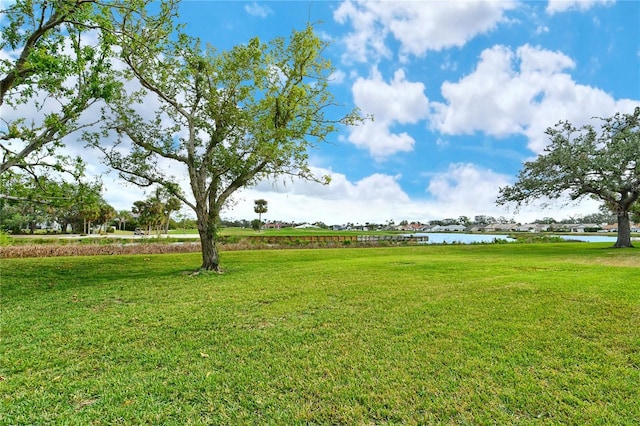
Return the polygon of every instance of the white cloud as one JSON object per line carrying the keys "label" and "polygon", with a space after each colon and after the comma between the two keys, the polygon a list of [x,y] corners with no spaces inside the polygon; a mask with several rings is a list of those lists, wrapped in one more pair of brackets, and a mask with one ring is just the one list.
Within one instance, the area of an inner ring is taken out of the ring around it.
{"label": "white cloud", "polygon": [[385,82],[378,70],[374,68],[370,79],[358,78],[352,88],[355,104],[366,114],[372,114],[374,119],[351,129],[348,140],[357,146],[368,150],[374,158],[380,160],[397,152],[412,151],[415,141],[406,131],[399,134],[392,133],[391,128],[396,124],[413,124],[427,117],[428,111],[428,100],[424,94],[424,83],[407,81],[403,70],[397,70],[391,82]]}
{"label": "white cloud", "polygon": [[541,34],[548,33],[549,31],[549,27],[545,25],[540,25],[536,28],[535,33],[536,34],[540,35]]}
{"label": "white cloud", "polygon": [[469,134],[478,131],[497,137],[520,134],[528,137],[530,150],[540,154],[548,142],[544,130],[562,120],[568,120],[577,126],[590,122],[592,117],[606,117],[618,112],[629,112],[640,102],[632,100],[616,100],[602,90],[576,83],[566,71],[575,67],[573,60],[562,53],[525,45],[515,51],[503,46],[495,46],[483,51],[475,71],[455,83],[445,82],[440,89],[446,103],[432,103],[431,126],[446,134]]}
{"label": "white cloud", "polygon": [[328,224],[334,224],[350,222],[383,222],[406,214],[405,207],[411,204],[409,197],[402,189],[399,183],[401,176],[393,176],[376,173],[354,182],[349,181],[344,174],[325,169],[311,168],[315,175],[331,175],[331,183],[326,185],[298,179],[292,179],[275,183],[264,181],[254,187],[239,191],[235,197],[235,203],[222,214],[223,217],[231,217],[239,219],[254,217],[253,208],[253,200],[264,197],[269,203],[269,211],[264,218],[275,220],[288,220],[300,222],[309,221],[322,221]]}
{"label": "white cloud", "polygon": [[374,68],[370,79],[359,78],[354,84],[353,88],[354,100],[359,107],[367,108],[367,112],[373,113],[377,119],[387,122],[394,121],[401,123],[414,123],[425,116],[428,108],[428,103],[424,93],[424,83],[407,81],[403,70],[397,70],[394,74],[393,80],[389,83],[384,82],[378,70]]}
{"label": "white cloud", "polygon": [[151,194],[145,193],[145,190],[132,184],[128,184],[116,177],[114,172],[101,178],[105,189],[103,196],[108,203],[114,207],[117,211],[124,210],[131,210],[134,202],[148,198]]}
{"label": "white cloud", "polygon": [[272,9],[267,6],[263,6],[258,4],[257,2],[253,2],[244,6],[244,10],[250,15],[259,17],[264,18],[274,13]]}
{"label": "white cloud", "polygon": [[340,84],[344,82],[346,78],[346,73],[340,70],[336,70],[330,75],[328,79],[331,84]]}
{"label": "white cloud", "polygon": [[408,201],[408,197],[402,190],[398,182],[401,176],[393,176],[377,173],[352,183],[347,178],[344,174],[323,168],[311,167],[312,173],[316,176],[322,176],[327,175],[331,177],[331,182],[327,185],[297,178],[289,179],[280,179],[276,181],[263,181],[254,187],[255,190],[289,194],[311,196],[326,200],[343,200],[347,199],[360,201],[387,200],[393,202],[403,202]]}
{"label": "white cloud", "polygon": [[385,158],[398,152],[411,152],[415,143],[414,138],[405,132],[397,134],[391,133],[388,125],[374,121],[368,122],[351,130],[348,138],[350,142],[361,148],[368,149],[370,153],[376,160],[381,161]]}
{"label": "white cloud", "polygon": [[[382,223],[392,219],[398,222],[402,220],[426,222],[430,220],[466,215],[471,217],[482,214],[498,217],[509,213],[503,208],[495,205],[499,187],[510,184],[510,178],[475,165],[459,163],[451,165],[445,172],[427,175],[430,183],[424,198],[411,198],[405,193],[400,184],[401,177],[377,173],[354,182],[349,181],[345,175],[325,169],[314,169],[315,174],[328,174],[333,178],[328,186],[299,180],[293,180],[275,185],[263,182],[255,187],[244,190],[237,195],[235,205],[223,213],[223,217],[241,219],[254,217],[253,200],[261,198],[268,199],[269,211],[264,218],[268,220],[290,220],[300,222],[322,221],[328,224],[359,223],[373,222]],[[525,219],[530,220],[544,216],[536,212]]]}
{"label": "white cloud", "polygon": [[326,186],[296,179],[275,185],[265,182],[237,193],[234,204],[223,212],[222,218],[247,219],[256,217],[253,211],[254,199],[267,199],[269,211],[263,216],[263,220],[280,220],[300,222],[312,222],[321,221],[327,224],[364,223],[384,223],[391,219],[397,222],[403,220],[427,222],[434,219],[455,218],[464,215],[472,218],[476,215],[505,216],[524,223],[547,216],[559,219],[575,215],[583,215],[597,211],[598,205],[594,200],[567,207],[558,202],[545,211],[535,206],[522,208],[517,212],[495,205],[499,187],[514,183],[511,177],[497,173],[474,164],[456,163],[443,172],[425,175],[430,181],[424,198],[411,198],[405,193],[400,184],[401,177],[376,173],[354,182],[350,180],[343,174],[324,169],[314,169],[316,174],[328,174],[332,176],[332,183]]}
{"label": "white cloud", "polygon": [[[225,209],[220,216],[230,219],[255,219],[254,199],[267,199],[269,212],[263,215],[263,220],[278,220],[298,222],[312,222],[321,221],[329,225],[352,223],[385,223],[391,219],[397,223],[402,220],[427,222],[434,219],[455,218],[464,215],[472,218],[476,215],[503,216],[513,219],[517,222],[524,223],[545,217],[560,219],[592,213],[598,210],[599,203],[590,199],[580,203],[566,206],[559,202],[552,203],[547,209],[541,210],[539,206],[523,207],[516,212],[512,209],[496,206],[495,201],[498,187],[508,184],[506,177],[472,164],[453,164],[447,171],[432,176],[429,191],[434,198],[409,198],[399,184],[400,177],[381,174],[374,174],[353,183],[339,173],[331,173],[334,181],[328,186],[299,181],[291,181],[285,186],[274,186],[263,183],[255,187],[239,190],[234,197],[234,203]],[[118,196],[124,203],[122,209],[128,209],[133,201],[144,198],[144,194],[135,191],[128,195],[129,187],[115,195],[111,189],[106,195],[109,202],[120,210],[114,199]],[[317,185],[316,192],[308,192],[307,185]],[[190,216],[194,213],[187,211]]]}
{"label": "white cloud", "polygon": [[334,18],[339,24],[351,23],[353,30],[345,39],[347,50],[344,59],[365,62],[373,58],[388,58],[392,55],[385,43],[389,33],[400,43],[399,53],[401,61],[410,55],[422,56],[429,50],[441,50],[446,48],[462,46],[479,34],[485,33],[495,28],[497,24],[505,20],[504,13],[516,7],[516,2],[508,0],[502,1],[459,1],[455,2],[433,1],[380,1],[346,0],[334,11]]}
{"label": "white cloud", "polygon": [[334,19],[341,24],[351,21],[354,31],[347,36],[344,41],[346,45],[346,51],[343,57],[347,61],[366,62],[369,57],[389,57],[391,54],[390,50],[385,46],[385,39],[389,30],[378,22],[378,18],[374,12],[368,10],[364,4],[361,10],[357,3],[347,0],[341,4],[339,8],[334,12]]}
{"label": "white cloud", "polygon": [[450,165],[446,172],[433,175],[430,180],[427,190],[443,208],[441,209],[469,216],[499,211],[495,204],[499,188],[510,184],[510,177],[496,173],[491,170],[481,168],[476,165],[467,163],[458,163]]}
{"label": "white cloud", "polygon": [[546,10],[547,13],[551,15],[562,12],[573,10],[585,11],[599,4],[604,5],[609,5],[615,3],[615,0],[549,0]]}
{"label": "white cloud", "polygon": [[[592,200],[572,206],[564,206],[559,202],[544,211],[539,206],[525,207],[516,212],[496,205],[495,200],[498,194],[498,188],[512,183],[511,178],[473,164],[454,163],[444,172],[427,175],[429,182],[425,198],[410,198],[400,185],[401,176],[376,173],[356,181],[350,181],[344,174],[321,168],[311,168],[316,175],[330,175],[333,181],[328,185],[297,179],[281,180],[277,183],[264,181],[253,187],[236,191],[233,202],[222,211],[222,218],[239,219],[250,219],[256,216],[253,210],[255,199],[267,199],[269,211],[263,215],[263,220],[279,220],[299,222],[312,222],[321,221],[327,224],[364,223],[384,223],[391,219],[397,222],[403,220],[427,222],[434,219],[455,218],[464,215],[472,218],[476,215],[505,216],[524,223],[547,216],[559,219],[596,212],[599,204]],[[110,177],[105,177],[104,181],[108,189],[105,195],[106,200],[118,210],[130,209],[133,202],[147,197],[143,190],[134,186],[126,186]],[[193,212],[184,207],[188,215],[193,216]]]}
{"label": "white cloud", "polygon": [[436,139],[436,142],[435,142],[438,147],[445,147],[449,145],[449,140],[445,139],[439,137],[439,138]]}

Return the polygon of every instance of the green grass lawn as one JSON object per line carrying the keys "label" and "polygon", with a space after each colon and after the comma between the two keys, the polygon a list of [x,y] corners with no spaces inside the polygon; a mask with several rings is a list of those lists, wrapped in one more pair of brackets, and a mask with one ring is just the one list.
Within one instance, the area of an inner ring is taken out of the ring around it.
{"label": "green grass lawn", "polygon": [[187,273],[199,265],[199,254],[23,259],[1,259],[0,424],[456,424],[638,424],[640,413],[640,250],[609,250],[606,244],[563,243],[557,244],[463,245],[352,249],[223,252],[224,275]]}

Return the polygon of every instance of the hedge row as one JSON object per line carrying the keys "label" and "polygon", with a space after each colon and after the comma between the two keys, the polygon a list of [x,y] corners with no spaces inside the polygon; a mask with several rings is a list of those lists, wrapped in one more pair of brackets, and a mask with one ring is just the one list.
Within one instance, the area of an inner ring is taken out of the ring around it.
{"label": "hedge row", "polygon": [[77,256],[110,255],[151,254],[181,253],[194,252],[200,252],[200,242],[196,243],[147,243],[137,244],[133,243],[129,244],[53,244],[41,245],[37,244],[0,247],[0,258],[54,257],[57,256]]}
{"label": "hedge row", "polygon": [[[166,240],[162,242],[110,242],[98,240],[92,243],[84,242],[62,242],[46,244],[27,244],[0,246],[0,258],[54,257],[59,256],[125,255],[140,254],[158,254],[199,252],[201,248],[200,242],[170,242]],[[268,249],[303,248],[323,248],[384,246],[402,244],[415,244],[422,240],[414,237],[398,236],[292,236],[261,236],[229,237],[225,236],[218,240],[218,246],[220,250],[245,250]]]}

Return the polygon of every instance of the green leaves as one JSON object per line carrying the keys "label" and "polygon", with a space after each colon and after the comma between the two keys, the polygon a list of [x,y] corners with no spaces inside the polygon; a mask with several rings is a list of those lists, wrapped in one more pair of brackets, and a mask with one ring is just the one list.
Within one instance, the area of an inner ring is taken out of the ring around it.
{"label": "green leaves", "polygon": [[[218,52],[210,46],[203,50],[198,40],[180,33],[168,39],[160,31],[149,36],[135,21],[127,27],[131,37],[123,40],[122,57],[149,96],[161,103],[152,118],[143,118],[135,109],[142,106],[135,97],[124,97],[111,104],[105,123],[106,128],[115,129],[123,139],[119,143],[130,142],[135,147],[127,154],[118,153],[119,146],[101,147],[94,139],[94,144],[103,150],[107,162],[129,181],[143,185],[158,184],[168,188],[178,186],[178,179],[168,175],[181,172],[188,177],[193,197],[175,194],[195,211],[204,238],[215,238],[215,220],[234,192],[265,177],[286,174],[327,182],[312,175],[308,163],[307,149],[324,142],[342,124],[357,124],[362,119],[356,109],[337,119],[330,118],[329,113],[336,115],[333,96],[328,89],[328,79],[332,70],[330,62],[322,58],[322,50],[328,45],[316,35],[311,24],[301,31],[293,31],[288,39],[278,38],[266,44],[256,38],[225,52]],[[206,258],[206,247],[213,247],[212,240],[202,241],[204,258],[203,269],[217,269]],[[154,167],[160,161],[172,163],[169,168]]]}
{"label": "green leaves", "polygon": [[152,17],[145,10],[151,0],[118,0],[102,4],[94,0],[62,0],[54,2],[43,0],[19,0],[7,8],[0,23],[0,46],[5,54],[0,61],[0,105],[13,110],[12,114],[3,114],[4,126],[0,127],[0,140],[11,140],[11,144],[0,144],[0,174],[12,168],[29,168],[29,173],[36,175],[51,166],[56,170],[55,158],[45,158],[67,136],[94,123],[80,120],[83,113],[100,100],[111,102],[121,95],[123,74],[112,66],[120,37],[127,37],[125,19],[160,22],[172,14],[171,7],[176,6],[172,0],[165,0],[161,8],[166,15]]}
{"label": "green leaves", "polygon": [[606,201],[624,192],[640,192],[640,123],[639,118],[640,108],[632,114],[617,114],[611,118],[603,119],[602,129],[599,134],[592,125],[577,129],[567,122],[562,122],[546,131],[552,141],[543,154],[533,161],[525,163],[515,186],[502,188],[498,203],[503,204],[513,202],[519,205],[533,201],[542,196],[557,198],[568,190],[573,200],[590,194]]}
{"label": "green leaves", "polygon": [[607,208],[618,215],[619,235],[618,246],[630,246],[629,223],[628,213],[640,196],[640,107],[630,114],[618,113],[609,118],[601,119],[601,127],[599,131],[589,124],[578,129],[566,121],[558,123],[555,127],[547,130],[551,143],[536,160],[525,163],[514,185],[501,188],[497,203],[501,205],[514,202],[517,206],[537,201],[544,197],[556,199],[567,196],[572,200],[578,200],[586,195],[602,201]]}

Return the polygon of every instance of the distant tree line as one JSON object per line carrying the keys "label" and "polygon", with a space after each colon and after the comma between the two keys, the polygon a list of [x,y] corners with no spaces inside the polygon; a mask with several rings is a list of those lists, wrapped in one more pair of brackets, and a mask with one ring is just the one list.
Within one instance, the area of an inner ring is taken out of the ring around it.
{"label": "distant tree line", "polygon": [[[440,226],[459,225],[470,227],[477,226],[485,226],[495,224],[507,224],[514,223],[514,219],[502,216],[496,217],[488,215],[475,215],[472,220],[469,216],[461,216],[454,218],[436,219],[426,221],[422,224],[431,226],[440,225]],[[616,216],[604,209],[600,212],[596,212],[584,215],[576,215],[558,219],[551,217],[544,217],[533,221],[534,224],[556,224],[560,225],[565,224],[601,224],[605,223],[610,224],[616,223]],[[342,224],[333,224],[329,225],[321,221],[312,221],[308,223],[323,229],[328,229],[338,226],[346,228],[367,228],[371,230],[382,229],[393,229],[399,226],[406,226],[412,223],[419,223],[417,222],[404,219],[398,222],[394,220],[388,220],[384,222],[371,222],[367,221],[362,223],[349,221]],[[220,227],[252,228],[254,220],[242,219],[227,219],[223,218],[220,222]],[[281,227],[294,227],[303,224],[303,222],[294,222],[283,220],[274,220],[273,222],[281,223]],[[636,222],[640,222],[640,204],[639,204],[632,213],[632,219]]]}
{"label": "distant tree line", "polygon": [[[147,233],[166,233],[170,229],[197,229],[197,220],[180,211],[183,203],[161,187],[156,187],[148,198],[134,202],[131,209],[117,211],[102,197],[103,187],[101,181],[83,181],[69,182],[41,176],[36,180],[24,178],[24,175],[5,172],[5,179],[0,180],[0,192],[11,190],[12,196],[0,197],[0,230],[14,233],[34,233],[39,230],[85,234],[117,230],[130,231],[140,228]],[[546,225],[616,223],[616,215],[604,208],[597,212],[558,219],[545,217],[532,222]],[[460,225],[469,227],[511,223],[514,221],[503,216],[477,215],[472,218],[463,215],[458,217],[433,220],[423,223],[432,226]],[[362,224],[351,222],[328,225],[321,221],[315,221],[310,224],[326,230],[335,226],[353,229],[386,230],[409,225],[409,220],[388,220],[384,223],[366,222]],[[218,220],[220,228],[236,227],[241,228],[255,228],[255,219],[222,219]],[[636,203],[631,213],[632,222],[640,222],[640,203]],[[257,200],[255,210],[259,214],[266,212],[266,200]],[[283,227],[294,227],[303,223],[287,221],[276,221]]]}
{"label": "distant tree line", "polygon": [[[171,217],[183,207],[180,201],[158,188],[149,198],[134,202],[131,209],[118,211],[102,197],[103,188],[99,181],[89,182],[62,182],[40,178],[36,185],[33,180],[19,181],[16,174],[16,180],[11,182],[13,194],[20,194],[20,188],[24,189],[24,194],[29,194],[29,197],[14,196],[10,197],[0,197],[0,230],[14,234],[31,233],[41,230],[64,233],[87,234],[127,230],[132,231],[139,227],[148,232],[167,232],[171,228],[195,229],[195,220],[182,216]],[[37,195],[42,191],[47,195],[41,199]],[[34,187],[25,188],[26,184]],[[0,185],[7,183],[3,180]]]}

